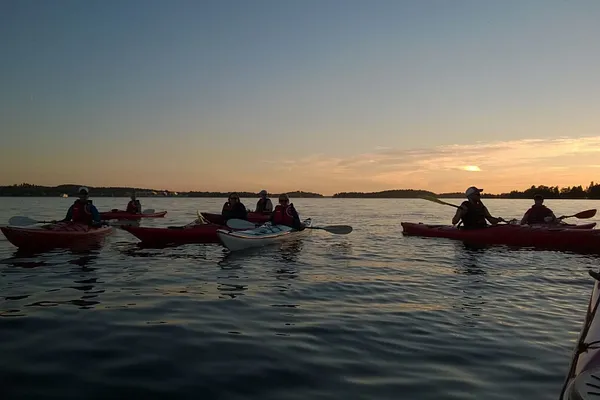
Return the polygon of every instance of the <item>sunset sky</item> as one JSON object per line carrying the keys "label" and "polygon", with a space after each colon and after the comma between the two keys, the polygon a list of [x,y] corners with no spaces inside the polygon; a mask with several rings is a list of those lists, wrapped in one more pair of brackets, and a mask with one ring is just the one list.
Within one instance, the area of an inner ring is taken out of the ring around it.
{"label": "sunset sky", "polygon": [[600,1],[508,0],[418,0],[190,1],[132,0],[46,1],[0,1],[0,185],[25,182],[47,185],[71,183],[93,186],[131,186],[178,190],[316,191],[327,195],[341,191],[370,191],[407,188],[460,192],[472,184],[494,193],[537,184],[568,186],[600,181]]}

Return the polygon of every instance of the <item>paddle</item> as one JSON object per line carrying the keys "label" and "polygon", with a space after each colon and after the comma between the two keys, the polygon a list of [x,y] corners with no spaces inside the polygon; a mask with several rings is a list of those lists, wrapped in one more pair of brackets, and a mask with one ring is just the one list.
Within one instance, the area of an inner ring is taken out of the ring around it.
{"label": "paddle", "polygon": [[36,224],[41,223],[52,223],[52,221],[40,221],[32,219],[28,217],[22,216],[15,216],[11,218],[8,220],[9,225],[16,226],[27,226]]}
{"label": "paddle", "polygon": [[580,219],[587,219],[591,218],[595,216],[597,211],[596,209],[592,209],[584,211],[583,211],[573,215],[566,216],[562,216],[558,218],[560,220],[573,217]]}
{"label": "paddle", "polygon": [[[306,227],[306,229],[324,230],[330,233],[335,234],[347,234],[351,233],[353,229],[351,226],[343,225],[330,225],[332,226],[314,227]],[[248,221],[243,220],[239,219],[231,219],[227,222],[227,226],[233,229],[254,229],[257,225]]]}
{"label": "paddle", "polygon": [[335,234],[342,234],[342,235],[351,233],[354,229],[350,226],[346,225],[330,225],[332,226],[314,227],[306,227],[306,229],[324,230],[330,233]]}
{"label": "paddle", "polygon": [[202,224],[209,224],[211,223],[204,218],[199,210],[197,210],[198,223],[199,221]]}
{"label": "paddle", "polygon": [[439,204],[451,206],[455,208],[459,208],[461,207],[454,204],[442,201],[435,197],[427,196],[424,197],[421,197],[422,199],[434,202]]}

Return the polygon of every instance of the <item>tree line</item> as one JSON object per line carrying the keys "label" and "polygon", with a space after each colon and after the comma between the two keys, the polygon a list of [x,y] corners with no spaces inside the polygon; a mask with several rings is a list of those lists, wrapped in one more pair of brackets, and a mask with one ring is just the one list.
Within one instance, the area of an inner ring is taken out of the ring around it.
{"label": "tree line", "polygon": [[[600,184],[596,184],[592,181],[589,186],[585,188],[581,185],[577,186],[570,186],[561,188],[558,186],[547,186],[543,185],[537,186],[533,185],[529,188],[522,191],[516,190],[506,193],[496,194],[482,193],[482,198],[501,198],[524,199],[532,199],[535,194],[541,194],[544,198],[553,199],[600,199]],[[409,189],[401,189],[399,190],[389,190],[377,192],[343,192],[334,194],[333,198],[418,198],[432,196],[446,198],[465,198],[464,192],[441,193],[435,193],[430,191]]]}
{"label": "tree line", "polygon": [[[116,187],[94,187],[88,186],[91,197],[129,197],[135,191],[137,197],[218,197],[227,198],[231,192],[200,192],[196,191],[184,192],[177,192],[161,189],[130,188]],[[68,184],[50,187],[46,186],[34,185],[26,183],[7,186],[0,186],[0,196],[29,197],[59,197],[65,194],[69,196],[77,196],[77,191],[81,185]],[[323,195],[316,193],[300,191],[295,191],[287,194],[292,198],[306,198],[323,197]],[[258,193],[246,192],[236,192],[242,197],[258,197]],[[273,194],[272,197],[278,196],[278,194]]]}

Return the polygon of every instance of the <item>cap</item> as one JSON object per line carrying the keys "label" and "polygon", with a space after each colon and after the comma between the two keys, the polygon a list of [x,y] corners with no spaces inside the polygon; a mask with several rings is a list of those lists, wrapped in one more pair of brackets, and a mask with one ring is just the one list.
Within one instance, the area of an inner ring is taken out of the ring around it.
{"label": "cap", "polygon": [[289,196],[285,193],[283,193],[279,195],[279,198],[280,200],[283,199],[289,200]]}
{"label": "cap", "polygon": [[542,195],[538,193],[534,195],[533,198],[535,200],[544,200],[544,199],[543,195]]}
{"label": "cap", "polygon": [[78,193],[86,192],[84,193],[89,194],[89,189],[87,187],[83,187],[83,186],[79,188]]}
{"label": "cap", "polygon": [[482,192],[483,190],[484,189],[480,189],[474,186],[470,186],[465,192],[467,198],[468,197],[474,194],[478,194]]}
{"label": "cap", "polygon": [[268,193],[267,191],[263,189],[263,191],[262,189],[259,193],[259,195],[267,195]]}

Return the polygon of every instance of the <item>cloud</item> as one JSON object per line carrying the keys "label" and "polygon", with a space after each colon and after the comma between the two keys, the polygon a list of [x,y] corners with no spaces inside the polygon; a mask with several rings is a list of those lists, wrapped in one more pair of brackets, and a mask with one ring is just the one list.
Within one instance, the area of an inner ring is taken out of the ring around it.
{"label": "cloud", "polygon": [[329,157],[323,154],[294,160],[292,170],[299,172],[298,178],[308,183],[313,180],[328,193],[334,191],[363,191],[399,188],[419,188],[440,191],[460,191],[471,185],[481,185],[491,192],[503,191],[527,187],[533,184],[565,185],[585,184],[594,179],[592,168],[598,168],[598,157],[600,153],[600,136],[588,137],[563,137],[556,139],[529,139],[467,144],[457,144],[415,149],[389,149],[343,157]]}

